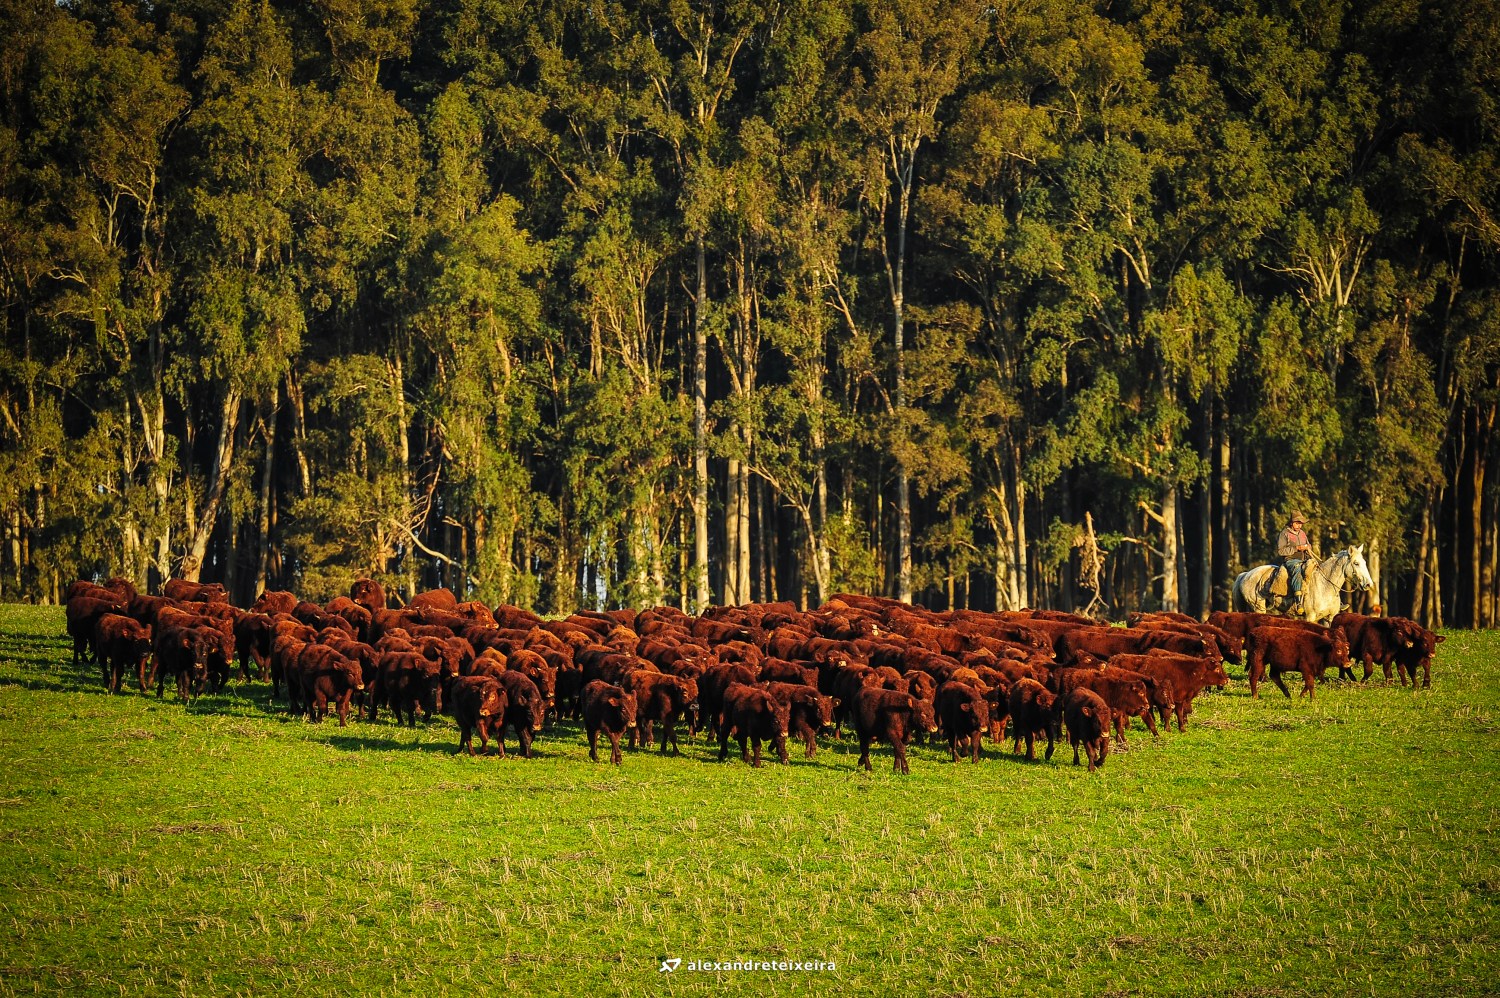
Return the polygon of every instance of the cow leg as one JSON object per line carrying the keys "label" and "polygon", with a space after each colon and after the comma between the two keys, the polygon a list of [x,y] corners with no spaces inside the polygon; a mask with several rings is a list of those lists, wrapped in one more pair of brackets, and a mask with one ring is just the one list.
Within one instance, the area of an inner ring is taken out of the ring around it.
{"label": "cow leg", "polygon": [[982,745],[982,733],[976,729],[970,736],[970,743],[971,761],[976,764],[980,761]]}
{"label": "cow leg", "polygon": [[[1070,739],[1074,750],[1074,754],[1073,765],[1080,765],[1079,752],[1079,741],[1076,739]],[[1089,754],[1091,767],[1092,769],[1092,751],[1090,747]]]}
{"label": "cow leg", "polygon": [[[738,737],[743,762],[750,763],[751,759],[749,748],[750,737],[741,732]],[[759,765],[760,740],[757,736],[754,741],[755,745],[756,759],[755,765]]]}
{"label": "cow leg", "polygon": [[1313,672],[1310,668],[1303,666],[1302,673],[1304,680],[1304,687],[1298,699],[1303,695],[1307,696],[1310,700],[1313,698],[1315,685]]}
{"label": "cow leg", "polygon": [[778,733],[774,739],[774,743],[778,753],[779,762],[783,765],[789,765],[789,756],[787,748],[786,737]]}
{"label": "cow leg", "polygon": [[352,691],[347,691],[338,698],[336,711],[340,727],[346,727],[349,710],[349,703],[352,696]]}
{"label": "cow leg", "polygon": [[950,746],[951,761],[956,764],[959,760],[957,744],[959,739],[957,733],[950,733],[948,739]]}
{"label": "cow leg", "polygon": [[621,732],[609,732],[611,744],[611,762],[616,765],[622,765],[623,757],[621,750]]}
{"label": "cow leg", "polygon": [[893,771],[902,774],[909,774],[909,764],[906,756],[904,740],[898,737],[891,739],[893,754]]}
{"label": "cow leg", "polygon": [[1035,761],[1035,732],[1028,730],[1025,735],[1025,738],[1027,746],[1026,757],[1028,761]]}
{"label": "cow leg", "polygon": [[597,742],[598,730],[591,728],[588,732],[588,738],[590,749],[590,757],[593,762],[598,762],[597,751]]}
{"label": "cow leg", "polygon": [[861,754],[858,765],[868,772],[872,771],[872,766],[869,754],[870,750],[870,737],[864,734],[860,734],[861,750]]}
{"label": "cow leg", "polygon": [[455,754],[461,754],[466,750],[470,757],[473,757],[475,753],[472,747],[472,740],[471,736],[472,732],[471,726],[465,723],[461,724],[459,752]]}
{"label": "cow leg", "polygon": [[[531,759],[531,745],[533,740],[533,736],[529,726],[517,728],[517,737],[523,758]],[[501,744],[501,750],[503,754],[503,738]]]}
{"label": "cow leg", "polygon": [[1282,677],[1281,669],[1273,667],[1270,674],[1273,681],[1281,690],[1288,699],[1290,699],[1290,693]]}
{"label": "cow leg", "polygon": [[1053,733],[1050,726],[1047,731],[1047,747],[1044,758],[1050,761],[1054,753],[1055,746]]}
{"label": "cow leg", "polygon": [[505,724],[503,719],[487,719],[481,718],[479,725],[482,747],[485,754],[489,754],[488,743],[489,738],[492,734],[497,744],[497,758],[504,759],[506,755],[504,743]]}

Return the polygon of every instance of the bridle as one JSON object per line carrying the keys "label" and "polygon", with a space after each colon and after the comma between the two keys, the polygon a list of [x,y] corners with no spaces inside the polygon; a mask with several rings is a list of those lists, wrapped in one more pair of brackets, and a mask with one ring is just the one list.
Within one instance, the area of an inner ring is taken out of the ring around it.
{"label": "bridle", "polygon": [[1347,569],[1348,564],[1352,561],[1352,554],[1347,549],[1334,556],[1331,560],[1342,561],[1345,570],[1343,576],[1344,580],[1342,584],[1335,583],[1329,573],[1323,571],[1319,562],[1314,559],[1310,559],[1308,573],[1318,575],[1341,592],[1349,592],[1364,591],[1370,587],[1363,585],[1358,585],[1350,581],[1354,576]]}

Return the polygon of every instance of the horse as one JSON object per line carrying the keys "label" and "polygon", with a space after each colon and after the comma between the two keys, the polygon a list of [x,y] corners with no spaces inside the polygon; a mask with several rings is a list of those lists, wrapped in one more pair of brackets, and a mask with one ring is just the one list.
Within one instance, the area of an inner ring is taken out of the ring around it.
{"label": "horse", "polygon": [[[1342,608],[1344,590],[1368,590],[1373,583],[1364,559],[1361,545],[1354,545],[1335,554],[1319,563],[1309,563],[1303,579],[1303,615],[1306,620],[1326,625]],[[1275,612],[1261,593],[1275,565],[1261,565],[1239,574],[1232,588],[1233,610],[1264,613]]]}

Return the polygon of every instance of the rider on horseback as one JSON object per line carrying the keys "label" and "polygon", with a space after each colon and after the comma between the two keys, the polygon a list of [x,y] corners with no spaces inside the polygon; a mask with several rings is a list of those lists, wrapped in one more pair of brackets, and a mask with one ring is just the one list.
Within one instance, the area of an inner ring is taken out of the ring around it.
{"label": "rider on horseback", "polygon": [[1304,517],[1300,511],[1293,511],[1288,525],[1279,535],[1276,548],[1276,556],[1287,571],[1289,580],[1288,595],[1295,607],[1300,606],[1305,562],[1312,557],[1308,536],[1303,529]]}

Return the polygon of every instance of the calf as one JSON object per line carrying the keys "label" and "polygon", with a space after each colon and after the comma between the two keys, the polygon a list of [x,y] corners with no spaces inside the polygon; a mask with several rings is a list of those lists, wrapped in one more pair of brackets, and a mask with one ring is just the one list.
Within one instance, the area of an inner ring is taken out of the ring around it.
{"label": "calf", "polygon": [[1100,696],[1091,690],[1079,687],[1068,693],[1064,702],[1063,715],[1070,743],[1074,750],[1074,766],[1079,764],[1078,747],[1083,744],[1087,755],[1089,772],[1093,772],[1097,766],[1102,766],[1108,753],[1111,710]]}
{"label": "calf", "polygon": [[[1426,672],[1425,686],[1430,684],[1430,655],[1437,642],[1444,639],[1405,617],[1379,617],[1350,613],[1340,613],[1333,618],[1330,626],[1344,633],[1348,642],[1351,662],[1357,660],[1364,664],[1363,679],[1368,682],[1377,663],[1382,667],[1385,682],[1389,683],[1392,677],[1392,665],[1397,667],[1401,683],[1405,687],[1408,665],[1412,666],[1412,688],[1416,689],[1415,666],[1422,666]],[[1341,675],[1353,680],[1352,667],[1341,668]]]}
{"label": "calf", "polygon": [[449,708],[460,728],[459,753],[466,750],[471,757],[475,755],[472,745],[472,735],[477,730],[481,740],[481,750],[485,755],[489,754],[488,743],[492,730],[496,735],[500,757],[504,758],[503,735],[504,716],[508,708],[508,697],[497,679],[489,676],[455,676],[448,680],[448,698]]}
{"label": "calf", "polygon": [[346,726],[350,701],[354,693],[365,689],[360,663],[323,644],[308,644],[297,658],[303,701],[308,718],[314,723],[319,723],[326,717],[330,700],[334,702],[340,727]]}
{"label": "calf", "polygon": [[272,618],[264,613],[247,612],[237,615],[233,625],[233,631],[241,681],[248,681],[250,677],[250,664],[254,662],[256,676],[263,682],[269,681],[269,659],[273,628]]}
{"label": "calf", "polygon": [[531,748],[534,738],[543,725],[547,706],[546,699],[533,680],[520,672],[504,671],[497,680],[507,700],[504,710],[493,723],[501,755],[504,756],[504,731],[507,726],[514,727],[523,758],[532,758]]}
{"label": "calf", "polygon": [[[763,740],[774,743],[780,763],[789,764],[786,742],[790,724],[790,707],[765,689],[740,683],[733,683],[724,691],[722,715],[719,727],[720,762],[728,757],[728,744],[732,732],[738,739],[741,750],[742,760],[756,767],[761,766],[761,747]],[[754,757],[752,761],[748,743],[753,743]]]}
{"label": "calf", "polygon": [[1156,734],[1152,711],[1152,705],[1147,689],[1147,684],[1154,686],[1156,682],[1143,674],[1117,668],[1100,669],[1061,669],[1053,673],[1048,682],[1049,689],[1065,698],[1072,690],[1082,688],[1092,690],[1108,705],[1115,728],[1116,737],[1122,746],[1126,744],[1125,727],[1130,717],[1143,716],[1152,732]]}
{"label": "calf", "polygon": [[184,628],[166,627],[156,631],[153,640],[153,651],[156,663],[157,691],[158,698],[163,697],[166,678],[169,674],[175,677],[178,694],[181,699],[188,700],[196,696],[207,678],[207,659],[217,645],[217,633],[205,628]]}
{"label": "calf", "polygon": [[[441,671],[439,663],[416,652],[406,651],[384,652],[380,657],[379,696],[396,716],[398,726],[403,722],[403,715],[411,727],[415,727],[416,715],[419,708],[428,722],[441,708]],[[375,721],[377,696],[370,699],[370,719]]]}
{"label": "calf", "polygon": [[764,686],[772,695],[789,706],[790,714],[789,732],[804,742],[806,758],[814,758],[816,750],[816,735],[832,733],[834,712],[838,704],[837,699],[821,694],[813,684],[770,682]]}
{"label": "calf", "polygon": [[866,771],[871,771],[870,746],[874,739],[883,739],[893,747],[893,772],[909,774],[909,765],[906,755],[906,745],[912,734],[918,731],[931,735],[938,729],[932,704],[901,692],[884,690],[874,686],[860,686],[854,696],[853,717],[861,748],[859,763]]}
{"label": "calf", "polygon": [[121,614],[104,614],[96,623],[95,645],[104,669],[104,679],[111,693],[118,693],[123,673],[128,669],[136,675],[141,693],[147,689],[147,666],[152,650],[152,635],[149,627]]}
{"label": "calf", "polygon": [[584,725],[588,736],[591,760],[597,762],[597,738],[601,730],[608,736],[611,746],[611,762],[620,766],[623,758],[620,747],[620,741],[625,732],[636,727],[636,699],[622,688],[599,680],[593,680],[583,688],[580,698]]}
{"label": "calf", "polygon": [[696,715],[699,705],[699,692],[697,683],[693,679],[639,670],[628,677],[624,685],[637,699],[637,728],[632,731],[631,744],[635,746],[638,733],[643,746],[650,747],[654,739],[653,725],[659,721],[662,726],[661,752],[665,754],[670,746],[674,753],[680,754],[675,727],[679,717]]}
{"label": "calf", "polygon": [[721,663],[706,670],[698,681],[700,712],[705,730],[712,736],[718,732],[724,708],[723,697],[730,685],[737,683],[748,685],[757,682],[758,674],[756,668],[740,663]]}
{"label": "calf", "polygon": [[1009,694],[1008,709],[1014,741],[1013,751],[1019,753],[1021,739],[1025,739],[1027,745],[1026,758],[1035,762],[1035,739],[1038,734],[1045,734],[1047,741],[1046,757],[1049,761],[1054,751],[1058,720],[1055,712],[1056,696],[1040,683],[1030,679],[1018,679],[1012,686]]}
{"label": "calf", "polygon": [[1305,680],[1302,694],[1312,698],[1314,693],[1314,681],[1330,668],[1341,669],[1347,666],[1349,654],[1348,640],[1342,630],[1335,630],[1321,636],[1297,629],[1263,625],[1252,629],[1246,641],[1246,658],[1252,697],[1258,697],[1258,684],[1268,666],[1271,678],[1290,700],[1290,693],[1281,677],[1284,672],[1299,672]]}
{"label": "calf", "polygon": [[989,726],[989,705],[980,686],[956,681],[950,681],[938,688],[935,699],[935,709],[940,728],[947,734],[953,763],[959,759],[958,747],[961,741],[966,741],[968,753],[975,764],[979,761],[983,734]]}
{"label": "calf", "polygon": [[[1161,692],[1153,703],[1160,713],[1164,725],[1168,723],[1168,708],[1177,718],[1179,733],[1184,729],[1186,717],[1192,712],[1194,699],[1205,687],[1225,684],[1228,678],[1221,664],[1200,656],[1190,656],[1159,652],[1143,655],[1119,655],[1111,657],[1110,665],[1139,673],[1155,681]],[[1169,699],[1171,707],[1163,706]]]}
{"label": "calf", "polygon": [[97,653],[93,645],[97,621],[106,614],[119,614],[124,612],[124,601],[105,599],[88,596],[77,596],[67,602],[66,609],[66,629],[73,642],[73,665],[77,667],[86,662],[97,661]]}

